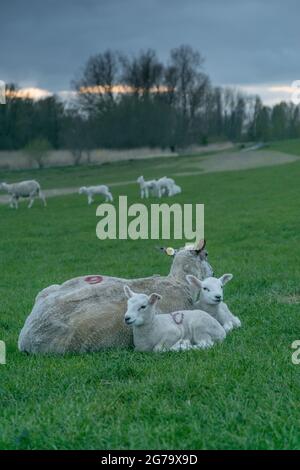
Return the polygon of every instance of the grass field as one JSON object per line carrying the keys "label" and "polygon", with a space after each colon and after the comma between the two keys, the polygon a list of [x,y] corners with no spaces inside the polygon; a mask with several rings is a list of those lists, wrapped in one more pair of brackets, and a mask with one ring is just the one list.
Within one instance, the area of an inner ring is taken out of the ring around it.
{"label": "grass field", "polygon": [[[0,365],[0,449],[7,449],[143,449],[300,449],[300,443],[300,367],[291,363],[291,343],[300,337],[299,304],[300,300],[299,207],[300,203],[299,184],[300,162],[286,165],[239,172],[211,174],[177,178],[184,192],[173,201],[205,203],[206,235],[211,262],[217,274],[232,272],[235,279],[226,287],[225,298],[233,311],[243,321],[243,328],[230,334],[224,343],[208,351],[192,351],[184,353],[143,354],[128,350],[114,350],[79,356],[53,357],[32,357],[19,353],[16,345],[19,332],[39,290],[53,283],[59,283],[78,275],[101,273],[123,277],[138,277],[168,272],[170,259],[155,251],[156,241],[100,241],[95,237],[96,205],[88,208],[85,198],[75,195],[49,199],[47,209],[42,208],[39,200],[30,211],[22,203],[18,212],[0,205],[0,248],[2,273],[0,283],[0,338],[7,343],[7,365]],[[142,171],[145,176],[154,176],[153,162],[145,161],[95,168],[52,170],[42,170],[37,177],[47,188],[96,182],[98,170],[105,181],[132,179]],[[128,193],[130,203],[137,200],[137,187],[131,186],[114,188],[114,195]],[[176,159],[169,162],[170,168],[179,163]]]}
{"label": "grass field", "polygon": [[286,140],[278,141],[271,143],[270,146],[266,147],[266,150],[273,150],[287,153],[300,156],[300,139],[289,139],[291,140]]}
{"label": "grass field", "polygon": [[211,152],[213,151],[199,155],[187,155],[170,158],[157,158],[123,161],[108,163],[100,165],[55,167],[44,170],[32,169],[34,170],[19,170],[15,171],[7,170],[0,170],[0,181],[12,182],[29,179],[38,179],[43,189],[71,187],[79,187],[88,184],[99,184],[99,180],[103,183],[112,183],[122,181],[130,181],[135,180],[144,172],[149,178],[156,177],[159,172],[160,176],[165,171],[179,172],[188,169],[196,163],[200,162],[203,158],[223,152]]}

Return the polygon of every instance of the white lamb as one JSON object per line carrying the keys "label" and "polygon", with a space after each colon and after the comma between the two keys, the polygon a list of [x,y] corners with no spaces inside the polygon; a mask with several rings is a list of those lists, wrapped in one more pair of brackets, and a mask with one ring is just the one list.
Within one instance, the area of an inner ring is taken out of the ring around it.
{"label": "white lamb", "polygon": [[125,324],[133,326],[133,338],[136,351],[152,351],[156,352],[171,351],[177,351],[195,348],[200,349],[204,349],[212,346],[217,341],[222,341],[226,336],[225,330],[214,318],[204,311],[198,310],[181,310],[166,314],[160,314],[156,312],[156,302],[163,297],[159,294],[153,293],[149,296],[142,293],[136,293],[131,290],[126,284],[123,289],[128,300],[127,305],[127,310],[125,314]]}
{"label": "white lamb", "polygon": [[179,185],[175,184],[172,185],[170,189],[169,196],[173,196],[181,193],[182,191],[181,187]]}
{"label": "white lamb", "polygon": [[151,195],[156,195],[157,191],[157,181],[155,180],[150,180],[146,181],[143,176],[140,176],[137,180],[137,181],[140,185],[140,194],[142,199],[144,198],[148,198],[150,194]]}
{"label": "white lamb", "polygon": [[203,279],[212,275],[212,268],[208,262],[205,241],[201,240],[193,250],[183,248],[175,250],[169,248],[163,250],[173,261],[169,274],[165,276],[154,276],[143,278],[127,279],[96,274],[70,279],[62,284],[49,286],[42,290],[37,296],[31,312],[27,318],[20,333],[18,344],[20,351],[25,351],[32,354],[48,354],[85,353],[115,347],[126,347],[132,344],[132,331],[124,324],[124,313],[127,299],[124,294],[124,285],[128,285],[136,291],[148,293],[157,292],[164,297],[159,306],[159,313],[166,314],[171,311],[193,309],[193,300],[191,296],[190,287],[186,279],[186,274],[193,274],[198,278]]}
{"label": "white lamb", "polygon": [[194,304],[194,308],[203,310],[207,312],[221,324],[227,333],[228,332],[235,328],[241,327],[241,323],[240,319],[232,314],[227,306],[223,301],[223,286],[233,278],[233,274],[225,274],[219,278],[209,277],[203,280],[200,280],[193,275],[187,275],[186,278],[189,284],[195,287],[199,290],[200,288],[200,299]]}
{"label": "white lamb", "polygon": [[158,197],[160,198],[164,195],[171,196],[172,194],[172,189],[175,184],[175,181],[172,179],[165,176],[157,180],[156,186],[157,186]]}
{"label": "white lamb", "polygon": [[46,199],[42,191],[39,183],[35,180],[27,180],[29,181],[24,181],[16,183],[8,184],[4,182],[0,183],[0,190],[6,191],[10,196],[10,207],[18,209],[18,202],[20,198],[29,198],[29,203],[28,208],[31,208],[33,204],[36,197],[40,197],[46,207]]}
{"label": "white lamb", "polygon": [[96,195],[103,195],[105,198],[106,203],[107,201],[111,202],[113,201],[113,197],[110,191],[109,190],[108,186],[104,185],[97,185],[99,186],[81,187],[79,190],[79,194],[86,194],[88,197],[88,203],[89,205],[93,203],[94,201],[93,196]]}

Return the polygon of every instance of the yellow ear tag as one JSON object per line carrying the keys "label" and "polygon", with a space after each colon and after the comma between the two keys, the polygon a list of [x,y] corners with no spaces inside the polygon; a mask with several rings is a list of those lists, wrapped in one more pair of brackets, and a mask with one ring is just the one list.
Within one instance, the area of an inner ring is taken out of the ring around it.
{"label": "yellow ear tag", "polygon": [[175,252],[174,248],[170,247],[169,246],[166,250],[166,254],[170,256],[172,256],[176,253]]}

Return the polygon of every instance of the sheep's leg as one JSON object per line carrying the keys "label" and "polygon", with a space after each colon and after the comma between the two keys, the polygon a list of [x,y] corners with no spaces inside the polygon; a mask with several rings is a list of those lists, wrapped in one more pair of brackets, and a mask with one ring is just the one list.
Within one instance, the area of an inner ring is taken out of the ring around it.
{"label": "sheep's leg", "polygon": [[239,328],[243,325],[242,324],[239,318],[235,316],[234,315],[232,320],[233,322],[234,328]]}
{"label": "sheep's leg", "polygon": [[107,194],[106,199],[107,197],[106,201],[113,202],[113,197],[111,193],[112,192],[107,192]]}
{"label": "sheep's leg", "polygon": [[234,328],[238,328],[241,327],[241,322],[238,317],[234,316],[229,309],[226,303],[222,302],[219,308],[218,316],[216,318],[222,325],[226,332],[226,333],[230,331]]}
{"label": "sheep's leg", "polygon": [[13,196],[10,198],[9,205],[12,209],[13,208],[15,207],[14,199]]}
{"label": "sheep's leg", "polygon": [[231,332],[229,331],[233,330],[234,326],[232,322],[231,321],[227,321],[222,325],[226,333]]}
{"label": "sheep's leg", "polygon": [[42,201],[44,205],[45,208],[47,205],[46,199],[44,193],[41,191],[39,191],[39,196]]}
{"label": "sheep's leg", "polygon": [[36,194],[36,192],[31,193],[29,195],[29,199],[30,197],[28,208],[31,208],[34,202]]}
{"label": "sheep's leg", "polygon": [[196,349],[206,349],[211,347],[215,344],[214,343],[211,337],[207,334],[202,334],[204,335],[199,336],[195,342],[196,343],[192,346]]}
{"label": "sheep's leg", "polygon": [[145,192],[145,198],[149,198],[149,191],[147,187],[146,186],[144,190]]}
{"label": "sheep's leg", "polygon": [[93,198],[91,194],[88,194],[88,203],[90,206],[93,202]]}
{"label": "sheep's leg", "polygon": [[18,209],[18,198],[16,196],[12,196],[11,200],[11,204],[13,204],[10,206],[16,209]]}
{"label": "sheep's leg", "polygon": [[174,344],[170,349],[170,351],[183,351],[188,350],[194,348],[189,340],[180,340]]}
{"label": "sheep's leg", "polygon": [[155,345],[153,349],[153,352],[166,352],[167,350],[163,344],[159,343]]}

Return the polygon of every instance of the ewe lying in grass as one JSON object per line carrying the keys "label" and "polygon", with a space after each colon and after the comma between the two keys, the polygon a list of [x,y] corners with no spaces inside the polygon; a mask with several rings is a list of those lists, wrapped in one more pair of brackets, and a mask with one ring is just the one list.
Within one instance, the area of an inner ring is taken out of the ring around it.
{"label": "ewe lying in grass", "polygon": [[29,198],[29,203],[28,208],[31,208],[33,204],[36,197],[40,197],[46,207],[46,200],[44,195],[41,190],[40,184],[34,180],[27,180],[29,181],[24,181],[16,183],[10,184],[4,182],[0,183],[0,190],[6,191],[11,196],[10,201],[10,207],[18,209],[18,200],[21,198]]}
{"label": "ewe lying in grass", "polygon": [[125,284],[139,292],[157,292],[164,297],[160,305],[160,313],[166,313],[177,310],[187,310],[192,308],[192,300],[189,286],[186,280],[186,274],[193,274],[202,280],[213,273],[208,261],[202,240],[195,250],[180,249],[175,253],[169,276],[156,276],[131,280],[99,275],[78,277],[70,280],[60,285],[54,285],[45,289],[38,294],[32,311],[26,320],[19,337],[18,345],[20,350],[30,353],[59,353],[96,351],[105,348],[127,346],[132,345],[132,330],[124,325],[124,312],[126,308],[126,299],[123,288]]}
{"label": "ewe lying in grass", "polygon": [[155,352],[172,351],[178,351],[191,348],[204,349],[212,346],[217,341],[222,341],[226,336],[225,330],[220,323],[207,313],[200,310],[180,310],[166,315],[157,313],[156,308],[157,301],[162,298],[159,294],[153,293],[149,296],[142,293],[137,294],[132,291],[126,284],[123,289],[128,300],[127,305],[127,310],[125,314],[125,324],[133,326],[133,338],[135,349],[139,351],[151,351]]}
{"label": "ewe lying in grass", "polygon": [[241,326],[241,322],[238,317],[234,316],[223,301],[223,286],[233,278],[232,274],[225,274],[219,278],[209,277],[203,280],[199,280],[193,275],[187,275],[187,280],[189,284],[200,289],[200,298],[198,302],[194,303],[194,308],[203,310],[211,315],[222,325],[226,332],[230,332],[233,328],[237,328]]}
{"label": "ewe lying in grass", "polygon": [[86,187],[84,186],[79,189],[79,194],[86,194],[88,197],[88,203],[89,205],[93,203],[94,199],[93,198],[94,195],[102,195],[105,197],[105,201],[107,202],[111,202],[113,201],[113,197],[110,191],[109,190],[108,186],[104,185],[97,185],[99,186],[94,186]]}

